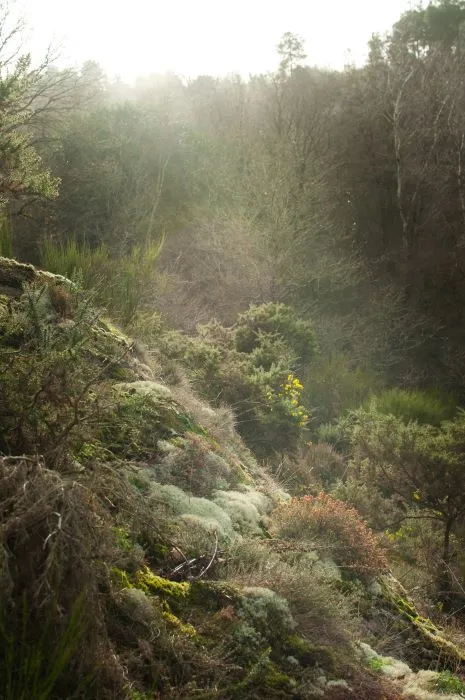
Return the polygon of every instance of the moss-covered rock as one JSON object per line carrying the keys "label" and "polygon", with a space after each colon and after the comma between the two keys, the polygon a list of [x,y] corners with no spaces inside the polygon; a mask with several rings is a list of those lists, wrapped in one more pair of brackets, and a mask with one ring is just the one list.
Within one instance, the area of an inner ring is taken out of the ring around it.
{"label": "moss-covered rock", "polygon": [[434,661],[439,667],[455,669],[465,666],[465,650],[461,648],[445,637],[444,632],[430,620],[419,613],[413,601],[402,584],[391,575],[384,575],[379,580],[382,590],[382,599],[377,603],[381,608],[384,604],[393,615],[406,640],[406,649],[411,661],[419,668],[425,661],[429,664]]}

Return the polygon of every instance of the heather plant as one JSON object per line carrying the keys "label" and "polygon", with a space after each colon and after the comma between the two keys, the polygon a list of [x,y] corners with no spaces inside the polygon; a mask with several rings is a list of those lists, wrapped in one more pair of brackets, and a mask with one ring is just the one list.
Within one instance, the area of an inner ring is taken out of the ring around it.
{"label": "heather plant", "polygon": [[294,498],[288,503],[278,506],[272,517],[274,527],[277,535],[284,538],[315,541],[318,547],[328,547],[328,552],[335,562],[347,572],[362,578],[377,575],[388,568],[386,557],[372,532],[355,509],[323,492],[316,496],[306,496],[299,498]]}
{"label": "heather plant", "polygon": [[312,548],[301,542],[287,542],[281,547],[279,542],[275,540],[244,537],[233,541],[226,551],[227,555],[221,569],[227,579],[241,586],[257,588],[270,588],[289,603],[289,609],[298,626],[299,632],[305,635],[309,640],[318,638],[322,644],[343,645],[347,643],[349,628],[353,633],[358,627],[357,615],[355,611],[356,601],[342,591],[332,571],[322,564]]}

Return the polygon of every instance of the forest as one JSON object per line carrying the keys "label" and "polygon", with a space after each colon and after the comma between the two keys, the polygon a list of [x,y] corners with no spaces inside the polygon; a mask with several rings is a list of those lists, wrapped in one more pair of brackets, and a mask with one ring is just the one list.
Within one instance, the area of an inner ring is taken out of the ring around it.
{"label": "forest", "polygon": [[264,75],[183,78],[171,73],[136,79],[131,85],[111,78],[91,59],[78,69],[57,68],[51,52],[38,64],[20,50],[21,23],[13,24],[7,4],[0,0],[0,637],[0,697],[9,700],[205,698],[454,699],[465,695],[465,0],[439,0],[402,14],[386,36],[372,35],[366,64],[337,71],[308,65],[304,41],[287,31],[276,47],[276,69]]}

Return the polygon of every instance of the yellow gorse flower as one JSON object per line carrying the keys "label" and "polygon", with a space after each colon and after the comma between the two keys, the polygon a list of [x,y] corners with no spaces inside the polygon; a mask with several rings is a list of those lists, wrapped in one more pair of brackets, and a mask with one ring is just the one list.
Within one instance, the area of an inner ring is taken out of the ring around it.
{"label": "yellow gorse flower", "polygon": [[285,382],[281,385],[280,389],[273,391],[267,390],[265,394],[266,401],[271,405],[275,401],[284,400],[288,413],[292,418],[296,419],[300,427],[305,427],[309,419],[309,415],[307,409],[300,403],[303,386],[299,379],[292,374],[288,374]]}

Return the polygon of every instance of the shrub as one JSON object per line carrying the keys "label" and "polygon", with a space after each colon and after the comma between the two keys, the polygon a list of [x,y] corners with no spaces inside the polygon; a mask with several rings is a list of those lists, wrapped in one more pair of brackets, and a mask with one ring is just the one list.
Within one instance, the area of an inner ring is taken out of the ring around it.
{"label": "shrub", "polygon": [[[96,319],[86,298],[73,286],[59,295],[73,310],[73,318],[64,323],[54,307],[55,293],[53,283],[38,283],[24,284],[24,291],[11,305],[10,310],[0,307],[0,326],[2,333],[2,342],[0,346],[0,375],[4,378],[0,400],[0,421],[2,428],[0,439],[0,452],[19,454],[31,452],[46,455],[58,459],[63,453],[66,446],[85,436],[88,424],[95,420],[105,388],[103,379],[113,363],[121,349],[116,341],[95,332]],[[88,363],[86,352],[104,355],[105,359],[101,366]],[[125,353],[124,348],[120,360]]]}
{"label": "shrub", "polygon": [[406,423],[397,417],[380,413],[372,406],[368,409],[359,409],[349,414],[340,422],[349,440],[353,457],[349,462],[350,474],[359,480],[365,480],[376,491],[393,505],[401,509],[399,524],[411,518],[435,520],[442,531],[442,545],[437,554],[443,561],[437,583],[443,595],[451,590],[453,576],[449,568],[453,559],[454,537],[464,521],[465,490],[463,480],[463,462],[465,454],[465,412],[459,409],[454,421],[445,421],[438,427],[413,421]]}
{"label": "shrub", "polygon": [[388,415],[393,415],[405,422],[416,421],[422,424],[428,424],[438,426],[444,421],[453,418],[456,412],[456,402],[453,396],[449,396],[438,392],[414,390],[407,390],[396,388],[386,391],[373,397],[366,405],[373,405],[377,412]]}
{"label": "shrub", "polygon": [[310,323],[300,318],[290,307],[280,303],[269,302],[265,304],[252,306],[245,312],[238,316],[235,332],[235,343],[237,351],[245,353],[251,353],[260,346],[264,347],[263,338],[269,336],[284,340],[287,347],[291,349],[296,359],[296,368],[305,366],[313,356],[316,350],[316,340],[314,332]]}
{"label": "shrub", "polygon": [[[353,366],[349,358],[341,353],[334,352],[329,354],[321,355],[312,363],[311,372],[308,378],[305,397],[312,407],[314,422],[319,425],[331,422],[338,418],[345,410],[358,407],[372,392],[380,387],[380,379],[371,368]],[[326,436],[321,436],[320,439],[331,442]]]}
{"label": "shrub", "polygon": [[160,439],[171,437],[175,434],[182,435],[189,426],[189,417],[184,414],[173,400],[168,389],[162,385],[150,381],[121,382],[113,386],[114,401],[102,413],[100,420],[99,438],[115,456],[129,458],[154,458],[159,451],[157,445]]}
{"label": "shrub", "polygon": [[285,455],[278,468],[278,474],[284,481],[289,492],[296,496],[303,493],[318,492],[323,489],[328,490],[340,479],[344,476],[346,467],[343,457],[334,450],[329,444],[309,442],[306,446],[302,448],[294,455]]}
{"label": "shrub", "polygon": [[[161,340],[161,347],[167,357],[178,359],[186,369],[196,390],[215,406],[227,403],[237,416],[237,428],[247,445],[260,456],[267,456],[279,452],[295,450],[306,434],[309,413],[302,400],[304,388],[295,373],[294,352],[292,348],[295,338],[265,331],[255,325],[255,314],[269,320],[269,305],[263,305],[267,308],[255,307],[249,311],[252,317],[251,326],[241,316],[235,329],[225,328],[216,322],[197,327],[197,337],[188,337],[172,332],[165,333]],[[313,340],[313,333],[306,322],[301,322],[288,310],[283,311],[280,305],[271,305],[278,308],[277,317],[286,316],[286,321],[276,322],[283,332],[295,322],[298,326],[295,332],[301,343],[305,331]],[[240,328],[246,329],[248,336],[252,333],[254,342],[237,343],[237,336]],[[270,324],[270,329],[274,322],[272,313]],[[307,339],[309,346],[314,342]],[[287,317],[291,313],[291,321]]]}
{"label": "shrub", "polygon": [[310,639],[318,638],[321,644],[327,644],[337,646],[346,644],[348,640],[348,630],[356,634],[358,630],[356,607],[360,601],[353,601],[334,584],[335,579],[324,567],[319,565],[317,557],[298,551],[298,544],[294,550],[287,542],[282,553],[273,540],[264,540],[244,538],[235,541],[228,548],[223,566],[225,578],[242,586],[260,588],[270,588],[287,601],[293,617],[298,624],[299,633]]}
{"label": "shrub", "polygon": [[435,690],[440,693],[454,693],[461,694],[465,693],[465,681],[451,672],[446,670],[439,673],[437,677],[432,684]]}
{"label": "shrub", "polygon": [[289,503],[281,505],[274,511],[273,522],[278,536],[299,540],[314,539],[321,545],[327,544],[337,564],[360,577],[364,577],[376,575],[387,569],[387,561],[373,533],[367,526],[357,511],[327,494],[321,492],[317,497],[307,496],[292,499]]}
{"label": "shrub", "polygon": [[163,481],[173,484],[197,496],[208,496],[216,489],[228,488],[235,480],[233,472],[230,466],[221,455],[214,452],[212,446],[203,436],[189,432],[184,435],[183,445],[180,449],[173,448],[163,459],[159,468],[155,467],[156,471],[160,470]]}

